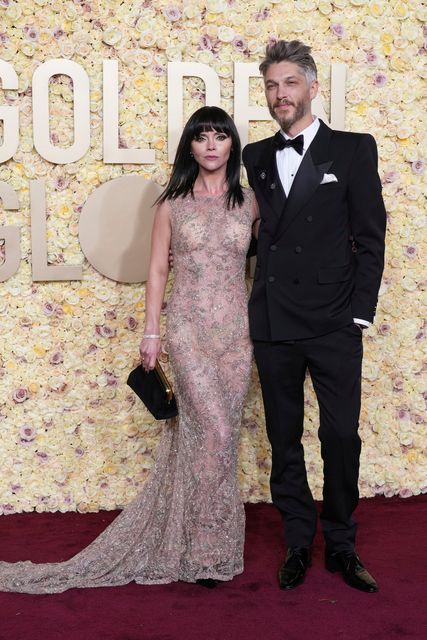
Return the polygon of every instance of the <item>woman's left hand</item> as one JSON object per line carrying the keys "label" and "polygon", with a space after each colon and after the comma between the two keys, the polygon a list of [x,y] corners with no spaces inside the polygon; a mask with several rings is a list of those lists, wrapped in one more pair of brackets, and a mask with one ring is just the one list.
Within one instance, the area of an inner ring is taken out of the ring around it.
{"label": "woman's left hand", "polygon": [[141,361],[143,368],[147,371],[154,369],[156,364],[156,361],[160,352],[161,344],[159,338],[143,338],[140,344],[139,350],[141,357]]}

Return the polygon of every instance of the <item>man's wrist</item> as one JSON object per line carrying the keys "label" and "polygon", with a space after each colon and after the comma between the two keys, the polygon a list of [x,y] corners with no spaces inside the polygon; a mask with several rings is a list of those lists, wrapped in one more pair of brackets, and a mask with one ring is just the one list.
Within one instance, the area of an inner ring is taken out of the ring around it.
{"label": "man's wrist", "polygon": [[357,318],[353,318],[353,323],[360,327],[363,330],[369,327],[371,324],[370,322],[363,319]]}

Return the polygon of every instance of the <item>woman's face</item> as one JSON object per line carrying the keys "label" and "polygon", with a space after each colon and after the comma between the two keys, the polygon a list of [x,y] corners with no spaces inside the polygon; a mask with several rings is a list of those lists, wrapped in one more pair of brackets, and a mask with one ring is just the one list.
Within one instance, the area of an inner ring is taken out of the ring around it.
{"label": "woman's face", "polygon": [[223,133],[212,130],[213,131],[201,132],[197,138],[193,139],[191,146],[191,151],[198,165],[208,171],[217,171],[226,167],[230,155],[232,143],[231,137]]}

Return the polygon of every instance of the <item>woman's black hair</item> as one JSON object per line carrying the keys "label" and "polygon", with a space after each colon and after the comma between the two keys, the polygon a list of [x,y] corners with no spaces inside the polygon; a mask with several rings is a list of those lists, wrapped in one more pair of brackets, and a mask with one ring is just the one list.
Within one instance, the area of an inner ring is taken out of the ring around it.
{"label": "woman's black hair", "polygon": [[170,179],[166,188],[156,202],[161,203],[169,199],[175,199],[181,196],[183,197],[190,193],[194,198],[193,189],[200,168],[191,153],[191,143],[203,132],[215,131],[230,137],[232,142],[230,156],[227,162],[226,175],[228,188],[226,194],[228,208],[232,208],[243,203],[244,199],[242,188],[240,182],[240,169],[241,147],[239,136],[235,124],[229,115],[221,108],[214,106],[204,106],[192,114],[185,126],[179,142]]}

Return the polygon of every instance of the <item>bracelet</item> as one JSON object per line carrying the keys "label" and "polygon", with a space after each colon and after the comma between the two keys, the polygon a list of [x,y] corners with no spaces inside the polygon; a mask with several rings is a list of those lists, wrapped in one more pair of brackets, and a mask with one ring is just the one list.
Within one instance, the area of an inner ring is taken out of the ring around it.
{"label": "bracelet", "polygon": [[143,339],[160,339],[161,336],[156,334],[144,334],[143,337]]}

